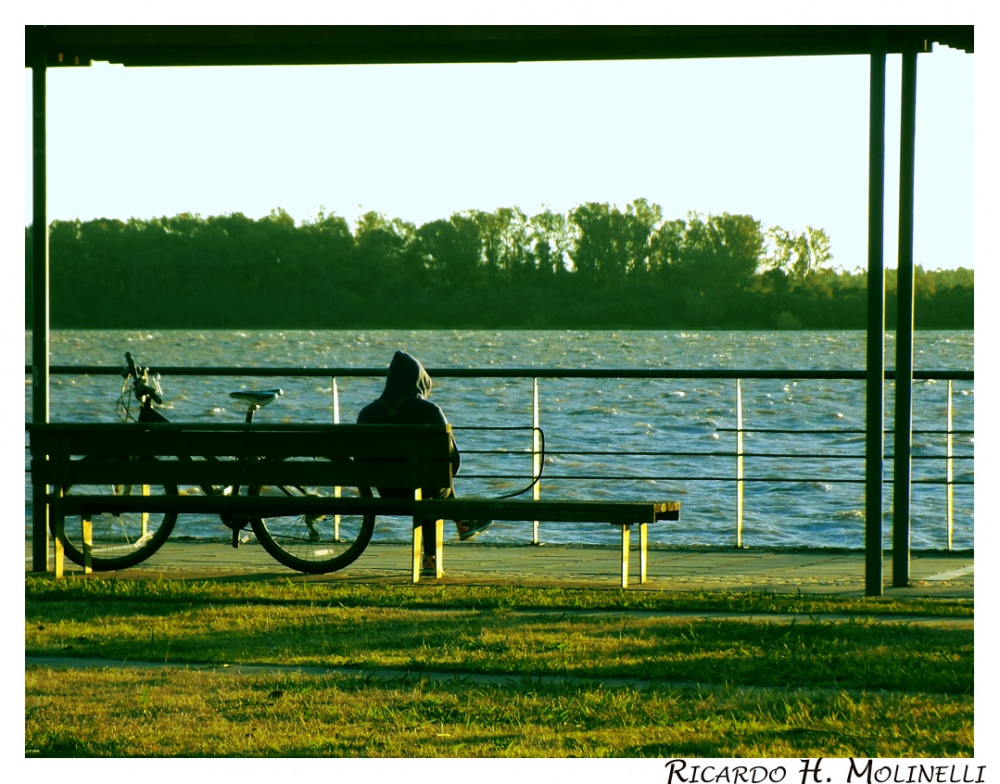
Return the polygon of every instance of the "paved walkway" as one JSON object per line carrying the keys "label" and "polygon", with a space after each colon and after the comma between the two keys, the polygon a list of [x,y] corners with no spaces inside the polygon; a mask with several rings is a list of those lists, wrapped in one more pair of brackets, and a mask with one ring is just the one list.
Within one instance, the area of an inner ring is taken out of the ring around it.
{"label": "paved walkway", "polygon": [[[650,549],[647,584],[638,584],[638,551],[633,551],[629,590],[798,592],[863,596],[865,592],[865,557],[859,552],[778,550]],[[546,545],[497,545],[482,541],[445,544],[444,577],[439,581],[424,578],[422,584],[480,584],[560,585],[565,587],[620,588],[620,550],[614,546]],[[408,545],[399,544],[372,544],[358,560],[346,570],[327,575],[303,575],[286,568],[271,559],[258,545],[247,545],[235,550],[227,544],[169,541],[150,560],[135,568],[103,575],[134,578],[195,579],[227,578],[403,584],[410,582]],[[891,555],[885,559],[883,570],[884,596],[896,597],[972,598],[974,594],[974,554],[967,552],[911,555],[909,587],[893,588]],[[31,568],[30,545],[26,545],[25,571]],[[79,574],[81,569],[67,562],[66,574]]]}

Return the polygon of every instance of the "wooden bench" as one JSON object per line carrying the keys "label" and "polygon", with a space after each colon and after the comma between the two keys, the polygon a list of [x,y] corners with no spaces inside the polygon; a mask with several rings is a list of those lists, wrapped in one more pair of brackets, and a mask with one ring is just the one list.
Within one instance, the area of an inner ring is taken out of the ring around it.
{"label": "wooden bench", "polygon": [[[33,493],[45,497],[56,541],[55,572],[61,576],[63,555],[59,535],[68,516],[81,516],[85,559],[89,549],[89,519],[97,512],[228,514],[263,517],[299,514],[362,514],[414,516],[420,487],[448,486],[451,480],[450,427],[433,425],[401,426],[372,425],[238,424],[217,425],[78,423],[27,424],[31,444]],[[299,485],[331,488],[330,494],[315,496],[237,496],[163,493],[162,487],[213,486]],[[388,499],[333,495],[333,487],[414,487],[414,498]],[[114,496],[80,494],[79,486],[129,484],[161,489],[158,494]],[[414,525],[413,574],[418,578],[421,564],[422,527]],[[46,528],[35,523],[34,536],[47,536]],[[74,494],[63,494],[62,488],[74,486]],[[216,459],[143,459],[181,457]]]}
{"label": "wooden bench", "polygon": [[[648,524],[679,519],[680,502],[588,501],[573,500],[421,499],[420,487],[447,487],[452,478],[449,454],[450,430],[449,426],[265,424],[197,425],[177,424],[49,423],[27,425],[31,440],[33,492],[45,495],[54,533],[62,532],[66,517],[80,515],[86,539],[88,517],[97,512],[164,512],[269,516],[306,513],[394,515],[412,517],[412,580],[419,583],[423,542],[422,519],[435,520],[437,577],[443,574],[443,519],[486,519],[609,524],[621,528],[621,586],[628,587],[631,527],[639,525],[640,582],[646,582]],[[121,483],[156,486],[297,485],[360,487],[384,486],[414,488],[414,497],[401,499],[342,497],[262,497],[164,494],[116,497],[62,494],[61,487]],[[142,460],[135,457],[177,457],[253,458],[263,456],[295,460]],[[62,549],[56,534],[56,574],[62,574]],[[36,521],[35,535],[47,535]],[[83,456],[102,457],[98,460],[81,460]]]}

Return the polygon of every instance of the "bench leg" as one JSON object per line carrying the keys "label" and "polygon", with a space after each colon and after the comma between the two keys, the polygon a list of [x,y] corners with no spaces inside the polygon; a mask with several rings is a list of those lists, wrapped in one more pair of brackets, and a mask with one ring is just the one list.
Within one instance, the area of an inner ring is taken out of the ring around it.
{"label": "bench leg", "polygon": [[621,588],[628,588],[629,557],[630,545],[630,534],[631,526],[627,524],[622,524],[622,569]]}
{"label": "bench leg", "polygon": [[648,556],[647,552],[648,536],[648,523],[639,523],[640,543],[640,584],[646,583],[647,579],[647,574]]}
{"label": "bench leg", "polygon": [[423,539],[423,530],[421,524],[414,519],[413,526],[412,549],[412,582],[415,584],[419,582],[422,563]]}
{"label": "bench leg", "polygon": [[[141,515],[141,536],[145,537],[148,532],[149,513],[144,511]],[[142,490],[142,495],[147,498],[150,494],[150,485],[143,485]]]}
{"label": "bench leg", "polygon": [[62,540],[58,535],[53,537],[54,551],[54,560],[53,567],[55,580],[64,578],[64,564],[65,558]]}
{"label": "bench leg", "polygon": [[92,521],[89,515],[84,515],[81,520],[82,528],[82,540],[84,567],[84,574],[92,574],[92,551],[93,547],[92,536]]}
{"label": "bench leg", "polygon": [[[412,583],[418,583],[422,566],[423,554],[423,532],[422,525],[414,521],[413,528],[412,573]],[[443,549],[444,519],[437,519],[435,523],[435,577],[440,579],[443,575]]]}
{"label": "bench leg", "polygon": [[54,554],[53,572],[56,579],[64,578],[65,556],[62,538],[65,522],[65,518],[62,511],[61,491],[48,506],[48,513],[52,526],[52,535]]}
{"label": "bench leg", "polygon": [[438,519],[435,522],[435,576],[439,580],[443,575],[443,545],[444,519]]}

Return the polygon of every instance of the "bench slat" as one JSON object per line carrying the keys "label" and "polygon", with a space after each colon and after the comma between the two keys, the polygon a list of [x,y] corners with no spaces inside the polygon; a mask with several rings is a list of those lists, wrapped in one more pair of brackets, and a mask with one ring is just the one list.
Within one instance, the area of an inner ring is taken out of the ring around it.
{"label": "bench slat", "polygon": [[450,519],[536,520],[554,522],[587,522],[619,524],[650,523],[669,520],[679,520],[680,503],[675,501],[649,502],[614,501],[524,500],[500,500],[465,498],[421,501],[420,511],[426,510],[428,516]]}
{"label": "bench slat", "polygon": [[219,460],[134,460],[109,458],[105,459],[53,460],[45,462],[42,470],[46,483],[56,486],[130,484],[173,485],[241,485],[338,486],[447,487],[451,480],[450,463],[446,461],[424,462],[413,459],[405,462],[359,463],[343,460],[336,461],[316,460],[249,461]]}
{"label": "bench slat", "polygon": [[68,495],[51,501],[59,504],[65,515],[88,513],[165,512],[210,514],[229,513],[268,517],[283,514],[368,514],[413,516],[415,501],[408,499],[391,499],[355,497],[283,497],[275,496],[253,497],[232,497],[193,495],[110,496],[106,497]]}
{"label": "bench slat", "polygon": [[[432,488],[447,487],[451,481],[449,425],[245,425],[181,425],[174,423],[129,424],[115,423],[34,423],[26,425],[31,437],[33,482],[58,486],[92,484],[209,485],[269,485],[421,487]],[[288,459],[238,460],[234,458],[259,456]],[[223,459],[204,461],[201,456]],[[148,461],[141,457],[164,458]],[[175,459],[179,455],[196,459]]]}
{"label": "bench slat", "polygon": [[182,426],[166,425],[133,425],[98,423],[89,425],[51,424],[30,426],[32,451],[36,454],[115,457],[122,455],[147,456],[205,455],[235,457],[342,457],[448,459],[450,440],[440,435],[449,431],[445,426],[398,426],[399,432],[392,432],[392,426],[318,425],[308,430],[298,428],[290,430],[258,429],[251,425],[221,430],[186,429]]}

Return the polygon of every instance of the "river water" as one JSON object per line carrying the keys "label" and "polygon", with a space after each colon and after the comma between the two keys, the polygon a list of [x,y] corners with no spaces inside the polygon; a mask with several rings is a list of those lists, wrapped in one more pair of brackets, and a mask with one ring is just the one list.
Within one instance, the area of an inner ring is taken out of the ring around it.
{"label": "river water", "polygon": [[[865,332],[449,331],[121,331],[54,331],[51,336],[51,364],[119,366],[126,350],[146,366],[384,368],[397,347],[415,354],[429,369],[516,368],[731,370],[735,369],[862,370],[865,364]],[[545,441],[542,498],[681,500],[681,522],[651,527],[650,542],[681,545],[731,546],[737,541],[736,464],[737,383],[735,379],[543,379],[539,380],[540,421]],[[748,430],[807,430],[821,433],[746,433],[743,545],[753,547],[864,547],[864,466],[864,381],[795,379],[792,372],[786,380],[741,380],[743,427]],[[531,483],[530,430],[532,411],[532,379],[438,377],[432,397],[448,415],[464,455],[455,490],[462,495],[496,496],[517,491]],[[342,422],[353,422],[358,410],[381,392],[381,377],[267,377],[161,376],[165,415],[173,421],[238,422],[244,414],[227,396],[232,389],[281,387],[286,394],[257,416],[289,422],[331,422],[335,385]],[[914,433],[912,548],[941,549],[948,547],[945,434]],[[53,374],[50,387],[52,421],[115,421],[120,382],[115,376]],[[972,370],[974,363],[973,331],[920,331],[914,336],[916,370]],[[947,381],[919,381],[914,383],[914,431],[942,431],[946,427]],[[952,396],[955,434],[954,455],[970,459],[974,448],[974,383],[955,381]],[[959,483],[954,488],[953,548],[974,547],[973,486]],[[541,523],[542,542],[614,543],[617,534],[600,526]],[[531,523],[497,523],[481,538],[503,543],[531,541]],[[227,537],[218,520],[180,519],[174,536]],[[377,539],[405,541],[409,531],[404,521],[387,520],[376,531]],[[973,481],[973,459],[954,461],[955,482]],[[890,545],[892,485],[885,485],[885,542]],[[892,428],[892,383],[886,393],[886,428]],[[892,334],[886,341],[886,366],[895,365]],[[30,533],[30,486],[26,475],[26,535]],[[26,379],[26,420],[31,416],[31,383]],[[30,334],[26,333],[25,358],[30,363]]]}

